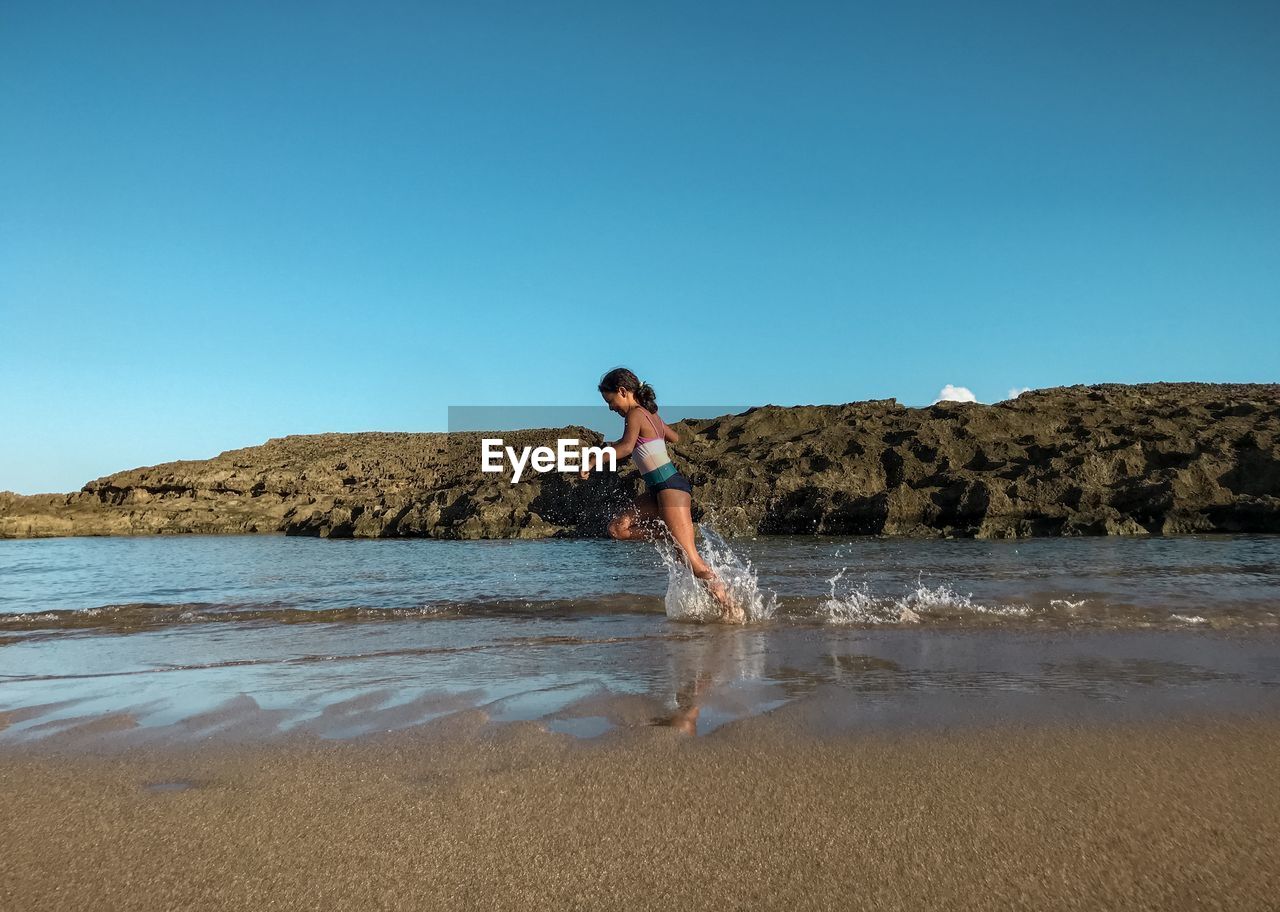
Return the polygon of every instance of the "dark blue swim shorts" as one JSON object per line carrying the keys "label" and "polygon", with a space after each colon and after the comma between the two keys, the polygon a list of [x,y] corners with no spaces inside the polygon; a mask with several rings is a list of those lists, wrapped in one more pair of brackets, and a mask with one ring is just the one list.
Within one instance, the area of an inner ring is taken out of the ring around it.
{"label": "dark blue swim shorts", "polygon": [[688,494],[692,494],[692,487],[690,481],[678,471],[664,480],[656,483],[650,484],[648,490],[655,492],[670,489],[683,491]]}

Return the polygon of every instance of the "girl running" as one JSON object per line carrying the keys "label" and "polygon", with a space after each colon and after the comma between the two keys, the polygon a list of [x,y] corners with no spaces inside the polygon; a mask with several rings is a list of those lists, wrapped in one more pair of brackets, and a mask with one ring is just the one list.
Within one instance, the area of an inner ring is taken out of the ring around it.
{"label": "girl running", "polygon": [[[640,382],[632,371],[622,367],[609,371],[600,381],[598,389],[610,410],[624,417],[625,427],[622,438],[611,444],[620,460],[630,455],[646,483],[646,491],[635,498],[632,505],[609,523],[608,530],[611,537],[620,540],[653,540],[665,534],[675,541],[695,577],[702,580],[721,607],[721,620],[737,622],[744,620],[743,609],[731,603],[723,582],[697,552],[691,512],[691,483],[677,469],[667,453],[666,442],[678,443],[678,434],[666,425],[657,414],[656,393],[649,384]],[[582,471],[582,478],[589,477],[589,471]]]}

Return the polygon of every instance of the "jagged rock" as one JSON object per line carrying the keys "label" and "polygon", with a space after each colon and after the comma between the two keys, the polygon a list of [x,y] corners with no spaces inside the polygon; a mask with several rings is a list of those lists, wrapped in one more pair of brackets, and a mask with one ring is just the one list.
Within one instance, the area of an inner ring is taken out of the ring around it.
{"label": "jagged rock", "polygon": [[[1022,537],[1037,535],[1129,535],[1216,532],[1280,532],[1280,385],[1175,384],[1107,385],[1036,390],[996,405],[947,402],[913,410],[888,399],[832,406],[760,407],[735,416],[680,422],[676,461],[695,484],[695,518],[712,518],[720,530],[735,534],[857,534]],[[479,471],[481,434],[358,433],[290,436],[204,460],[176,462],[124,471],[92,481],[77,493],[24,496],[0,492],[0,537],[172,533],[269,533],[339,537],[527,538],[602,534],[608,519],[639,487],[635,477],[531,474],[518,484]],[[581,428],[501,433],[513,447],[551,445],[562,435],[598,445],[599,435]]]}

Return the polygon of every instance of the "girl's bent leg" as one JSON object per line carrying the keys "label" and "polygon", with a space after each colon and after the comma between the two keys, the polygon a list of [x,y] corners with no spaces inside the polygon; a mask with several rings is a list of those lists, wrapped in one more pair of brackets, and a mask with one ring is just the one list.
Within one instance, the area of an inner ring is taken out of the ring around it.
{"label": "girl's bent leg", "polygon": [[608,531],[610,537],[617,540],[648,541],[656,539],[662,535],[659,517],[658,504],[652,492],[646,491],[635,498],[631,507],[609,522]]}

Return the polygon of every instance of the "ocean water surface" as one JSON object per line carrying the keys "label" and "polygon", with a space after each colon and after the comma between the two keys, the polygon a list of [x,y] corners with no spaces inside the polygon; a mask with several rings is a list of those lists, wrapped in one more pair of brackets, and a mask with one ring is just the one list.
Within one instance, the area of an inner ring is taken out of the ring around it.
{"label": "ocean water surface", "polygon": [[1280,699],[1280,537],[1079,538],[1014,541],[780,538],[723,541],[704,528],[704,545],[752,621],[741,628],[701,622],[715,614],[709,600],[678,563],[654,545],[593,540],[506,541],[329,540],[275,536],[82,538],[0,541],[0,743],[104,731],[131,738],[308,732],[336,738],[411,726],[463,711],[479,711],[493,721],[534,720],[551,729],[587,738],[632,725],[669,724],[700,734],[761,713],[788,715],[818,728],[961,723],[964,719],[1047,717],[1057,714],[1273,711]]}

